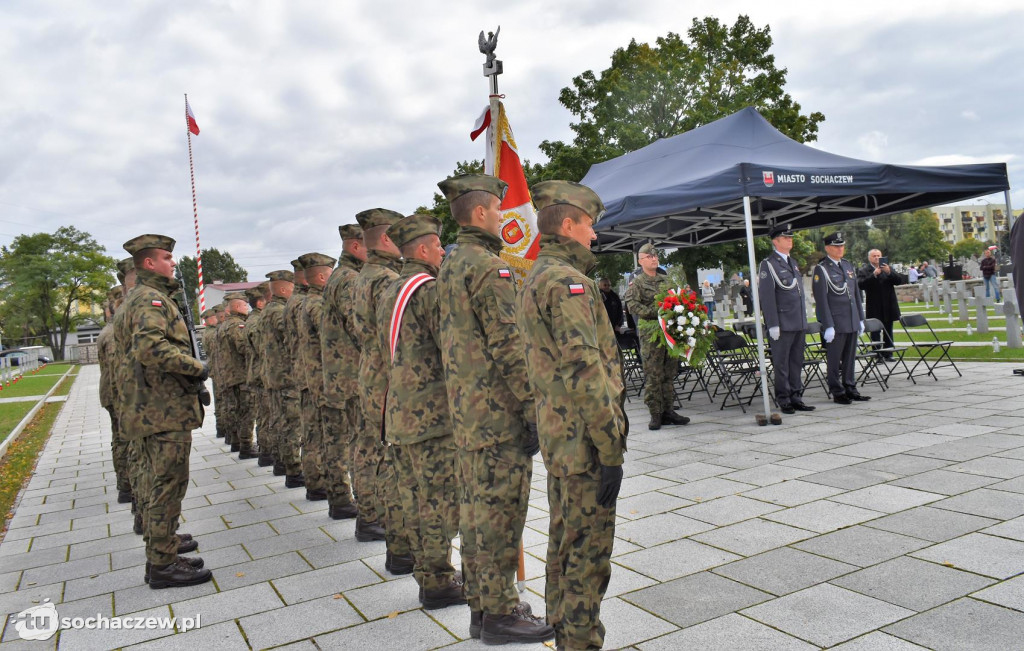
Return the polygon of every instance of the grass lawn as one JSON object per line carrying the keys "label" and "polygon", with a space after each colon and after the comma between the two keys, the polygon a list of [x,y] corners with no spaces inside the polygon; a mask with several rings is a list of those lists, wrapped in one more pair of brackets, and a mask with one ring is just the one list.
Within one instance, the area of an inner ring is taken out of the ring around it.
{"label": "grass lawn", "polygon": [[19,397],[28,396],[45,395],[49,389],[57,383],[64,371],[60,375],[56,374],[30,374],[23,376],[16,382],[5,384],[0,394],[0,398]]}
{"label": "grass lawn", "polygon": [[79,365],[68,362],[56,362],[48,364],[38,371],[37,375],[63,375],[71,367],[73,375],[78,372]]}
{"label": "grass lawn", "polygon": [[[5,520],[13,515],[12,510],[15,499],[33,471],[40,453],[49,437],[54,422],[64,403],[50,403],[43,406],[19,438],[10,445],[4,457],[0,462],[0,513],[4,514]],[[3,403],[0,408],[12,406]],[[27,403],[30,410],[32,403]]]}
{"label": "grass lawn", "polygon": [[34,407],[36,403],[32,401],[22,401],[24,402],[0,403],[0,442],[6,439],[7,435],[11,432],[30,410]]}
{"label": "grass lawn", "polygon": [[52,394],[54,396],[64,396],[69,394],[72,385],[76,378],[78,367],[75,367],[72,371],[66,378],[62,380],[60,384]]}

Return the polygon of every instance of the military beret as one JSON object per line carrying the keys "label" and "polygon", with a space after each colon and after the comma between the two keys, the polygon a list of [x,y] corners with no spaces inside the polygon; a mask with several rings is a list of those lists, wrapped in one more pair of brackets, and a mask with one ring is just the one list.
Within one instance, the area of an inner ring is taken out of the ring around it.
{"label": "military beret", "polygon": [[396,246],[401,247],[421,236],[433,234],[439,236],[441,223],[433,215],[417,213],[402,219],[390,227],[387,232],[388,236]]}
{"label": "military beret", "polygon": [[363,228],[357,224],[347,224],[339,226],[339,233],[342,240],[355,239],[360,239],[363,235]]}
{"label": "military beret", "polygon": [[355,216],[360,227],[364,230],[380,226],[390,226],[404,218],[404,215],[391,210],[380,208],[375,208],[360,212]]}
{"label": "military beret", "polygon": [[248,301],[245,291],[233,291],[225,294],[224,299],[225,303],[236,300]]}
{"label": "military beret", "polygon": [[538,183],[531,188],[533,199],[538,211],[552,205],[563,204],[572,205],[580,209],[592,218],[594,225],[598,222],[605,212],[605,208],[599,196],[591,189],[581,184],[568,181],[551,180]]}
{"label": "military beret", "polygon": [[290,263],[293,267],[294,272],[299,272],[304,270],[304,267],[299,259],[294,259]]}
{"label": "military beret", "polygon": [[279,281],[294,282],[294,275],[292,271],[288,270],[276,270],[266,274],[266,277],[271,281]]}
{"label": "military beret", "polygon": [[642,255],[645,254],[651,254],[657,256],[658,250],[653,243],[647,243],[640,247],[638,253]]}
{"label": "military beret", "polygon": [[303,255],[299,257],[299,261],[304,269],[309,269],[315,267],[320,267],[324,266],[333,268],[336,262],[336,259],[327,255],[315,252],[311,252]]}
{"label": "military beret", "polygon": [[837,231],[828,235],[824,236],[824,242],[826,246],[831,245],[840,246],[845,245],[842,232]]}
{"label": "military beret", "polygon": [[123,247],[129,254],[134,255],[140,251],[148,249],[161,249],[172,253],[176,242],[174,239],[163,235],[151,234],[145,234],[134,238],[124,243]]}
{"label": "military beret", "polygon": [[794,233],[792,230],[791,225],[787,224],[776,224],[770,229],[769,234],[770,239],[773,239],[777,237],[793,237]]}
{"label": "military beret", "polygon": [[503,200],[508,189],[508,184],[494,176],[478,174],[465,174],[446,179],[437,184],[449,202],[451,202],[465,194],[475,191],[485,191]]}

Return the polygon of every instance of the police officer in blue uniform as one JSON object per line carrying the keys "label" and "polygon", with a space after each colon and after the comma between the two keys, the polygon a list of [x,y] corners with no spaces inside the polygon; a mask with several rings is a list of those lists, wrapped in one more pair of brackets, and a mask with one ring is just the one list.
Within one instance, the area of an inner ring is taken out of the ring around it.
{"label": "police officer in blue uniform", "polygon": [[776,225],[769,232],[774,249],[760,265],[758,276],[758,291],[761,310],[770,338],[770,348],[773,362],[776,400],[783,414],[792,414],[796,411],[811,411],[815,408],[804,403],[802,398],[803,390],[802,376],[807,319],[802,281],[798,266],[789,254],[793,245],[792,239],[794,234],[789,225]]}
{"label": "police officer in blue uniform", "polygon": [[855,360],[858,338],[864,328],[864,313],[857,282],[857,270],[852,263],[843,259],[845,244],[841,231],[824,237],[826,256],[814,269],[812,290],[816,305],[815,309],[817,319],[822,325],[826,351],[827,367],[827,382],[835,403],[848,405],[855,401],[866,401],[871,397],[861,395],[857,389],[855,373]]}

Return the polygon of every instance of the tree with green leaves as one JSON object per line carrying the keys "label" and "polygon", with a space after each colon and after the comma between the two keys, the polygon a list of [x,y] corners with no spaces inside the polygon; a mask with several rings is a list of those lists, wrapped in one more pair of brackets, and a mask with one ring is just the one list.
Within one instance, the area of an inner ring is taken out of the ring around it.
{"label": "tree with green leaves", "polygon": [[972,257],[981,257],[986,249],[986,245],[982,241],[975,239],[964,239],[952,246],[952,255],[957,259],[967,259]]}
{"label": "tree with green leaves", "polygon": [[[204,285],[212,284],[216,282],[225,283],[247,282],[247,272],[241,265],[236,262],[230,253],[221,251],[215,248],[202,249]],[[198,316],[198,277],[196,260],[188,256],[184,256],[177,261],[179,267],[192,304],[193,313]]]}
{"label": "tree with green leaves", "polygon": [[4,334],[4,343],[35,344],[45,341],[57,359],[63,359],[68,334],[76,329],[80,323],[94,316],[92,310],[106,301],[106,292],[115,283],[116,261],[103,253],[103,249],[91,235],[72,226],[63,226],[54,232],[17,236],[9,246],[0,247],[0,319]]}

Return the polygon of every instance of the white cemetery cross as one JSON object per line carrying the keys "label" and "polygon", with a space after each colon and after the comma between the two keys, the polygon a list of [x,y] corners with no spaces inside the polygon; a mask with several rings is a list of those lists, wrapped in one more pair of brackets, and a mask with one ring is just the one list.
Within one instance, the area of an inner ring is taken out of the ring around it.
{"label": "white cemetery cross", "polygon": [[968,297],[965,281],[957,281],[956,286],[956,293],[958,312],[958,319],[961,321],[967,321],[969,317],[967,301]]}
{"label": "white cemetery cross", "polygon": [[950,281],[944,281],[942,283],[941,295],[942,305],[942,313],[952,315],[952,290]]}
{"label": "white cemetery cross", "polygon": [[1008,294],[1004,296],[1002,310],[1006,318],[1007,340],[1007,346],[1010,348],[1022,348],[1022,342],[1018,308],[1013,295]]}
{"label": "white cemetery cross", "polygon": [[980,333],[989,333],[989,324],[987,310],[989,306],[995,307],[994,297],[984,297],[984,287],[974,287],[974,298],[970,299],[970,304],[975,307],[977,324],[977,331]]}

